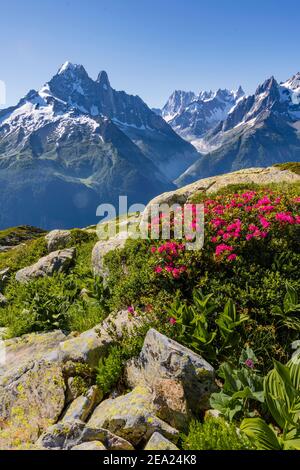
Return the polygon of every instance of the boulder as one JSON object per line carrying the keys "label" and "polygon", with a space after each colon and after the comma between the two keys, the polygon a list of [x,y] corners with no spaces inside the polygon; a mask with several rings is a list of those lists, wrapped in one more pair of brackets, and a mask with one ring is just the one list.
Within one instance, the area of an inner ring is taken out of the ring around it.
{"label": "boulder", "polygon": [[92,367],[96,367],[101,356],[105,355],[108,347],[112,342],[112,338],[101,328],[101,324],[84,332],[76,337],[70,339],[61,343],[59,346],[59,360],[63,362],[71,361],[88,363],[87,364]]}
{"label": "boulder", "polygon": [[157,409],[153,403],[153,398],[148,388],[138,386],[131,392],[113,399],[108,399],[99,404],[93,413],[88,423],[89,427],[104,428],[109,430],[113,433],[131,442],[134,446],[139,444],[144,441],[147,441],[154,431],[158,431],[169,439],[176,442],[178,438],[178,431],[157,417],[155,413]]}
{"label": "boulder", "polygon": [[62,421],[78,420],[85,421],[91,413],[95,406],[100,402],[102,398],[102,394],[97,386],[92,386],[86,393],[85,395],[81,395],[72,402],[65,413]]}
{"label": "boulder", "polygon": [[75,420],[68,422],[60,422],[50,427],[41,435],[36,444],[39,448],[57,450],[69,450],[79,445],[96,441],[100,441],[104,445],[106,449],[113,450],[135,450],[130,443],[114,435],[108,429],[94,428],[86,425],[81,421]]}
{"label": "boulder", "polygon": [[83,451],[88,450],[92,450],[96,451],[100,450],[106,450],[105,446],[99,441],[93,441],[89,442],[86,442],[75,446],[70,449],[73,450],[78,450]]}
{"label": "boulder", "polygon": [[148,229],[148,224],[150,220],[151,210],[157,210],[158,206],[167,205],[171,208],[172,206],[177,204],[182,205],[187,201],[188,195],[184,193],[179,193],[179,191],[170,191],[157,196],[149,202],[142,214],[140,224],[140,230],[147,233]]}
{"label": "boulder", "polygon": [[[141,383],[147,384],[161,400],[163,407],[170,405],[170,410],[174,409],[180,412],[187,413],[189,409],[191,412],[196,413],[209,407],[208,402],[210,395],[215,388],[214,382],[215,376],[215,372],[212,366],[199,355],[178,343],[161,334],[151,327],[146,336],[143,347],[139,357],[129,362],[126,371],[126,375],[127,383],[132,387],[136,386]],[[187,403],[184,404],[183,395]]]}
{"label": "boulder", "polygon": [[180,450],[175,445],[158,432],[154,432],[145,447],[144,450],[173,450]]}
{"label": "boulder", "polygon": [[60,330],[56,330],[48,333],[33,333],[24,335],[20,337],[8,339],[4,341],[4,346],[6,354],[6,358],[5,363],[0,365],[0,387],[2,382],[8,380],[10,375],[12,375],[22,367],[33,360],[44,360],[50,362],[54,361],[58,359],[58,348],[61,343],[67,339],[67,335]]}
{"label": "boulder", "polygon": [[142,324],[145,320],[141,317],[134,317],[127,312],[127,310],[124,310],[117,313],[109,315],[105,321],[101,324],[97,325],[93,328],[83,333],[78,336],[63,342],[59,348],[59,357],[62,362],[70,361],[79,362],[84,362],[93,367],[97,366],[100,358],[102,356],[106,353],[108,347],[122,337],[123,333],[126,331],[132,331],[133,328]]}
{"label": "boulder", "polygon": [[63,410],[65,402],[65,391],[66,387],[64,381],[61,367],[59,364],[42,361],[31,361],[25,366],[20,368],[14,373],[2,378],[2,382],[0,386],[0,418],[2,430],[0,433],[0,448],[13,448],[17,447],[23,443],[33,443],[38,437],[41,431],[53,423],[57,421]]}
{"label": "boulder", "polygon": [[57,250],[66,248],[71,241],[71,232],[68,230],[52,230],[47,234],[45,238],[47,243],[48,252],[50,253]]}
{"label": "boulder", "polygon": [[51,276],[55,273],[58,273],[67,271],[75,257],[75,248],[68,249],[55,251],[46,256],[41,258],[39,261],[32,265],[19,270],[15,276],[16,280],[21,283],[26,283],[34,279],[42,277]]}
{"label": "boulder", "polygon": [[103,277],[104,281],[108,277],[109,273],[107,267],[104,266],[104,258],[106,254],[113,250],[120,249],[124,248],[127,238],[124,234],[118,235],[110,239],[106,240],[101,240],[97,242],[93,249],[92,254],[92,265],[94,273],[99,276]]}
{"label": "boulder", "polygon": [[188,431],[188,425],[192,416],[191,410],[189,408],[183,383],[179,380],[169,379],[160,379],[158,378],[153,386],[154,394],[154,404],[158,407],[156,415],[172,426],[182,431]]}

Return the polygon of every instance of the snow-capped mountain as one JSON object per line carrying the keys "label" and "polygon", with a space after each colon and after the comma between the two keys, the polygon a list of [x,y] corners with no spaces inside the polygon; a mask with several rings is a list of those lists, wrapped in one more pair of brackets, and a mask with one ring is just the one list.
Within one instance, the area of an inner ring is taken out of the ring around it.
{"label": "snow-capped mountain", "polygon": [[259,86],[254,94],[240,99],[225,119],[204,136],[204,144],[212,150],[205,155],[201,156],[198,161],[189,168],[176,182],[179,186],[194,181],[201,177],[205,177],[249,167],[260,167],[269,166],[275,163],[300,160],[300,72],[280,85],[273,76]]}
{"label": "snow-capped mountain", "polygon": [[198,158],[195,148],[178,136],[164,120],[150,109],[140,97],[127,94],[123,91],[117,91],[111,87],[106,71],[101,71],[95,81],[90,78],[84,68],[80,65],[76,65],[66,62],[46,86],[40,92],[44,96],[54,96],[63,102],[82,113],[95,117],[102,115],[108,117],[141,149],[144,154],[152,160],[154,164],[172,180]]}
{"label": "snow-capped mountain", "polygon": [[96,207],[102,202],[117,203],[118,195],[127,194],[130,202],[146,202],[155,195],[173,188],[171,180],[196,159],[197,153],[193,147],[178,136],[164,120],[149,109],[141,98],[111,89],[106,72],[101,72],[95,81],[90,78],[83,67],[68,62],[61,67],[56,75],[38,91],[32,90],[15,106],[0,111],[0,203],[1,207],[0,220],[1,227],[27,223],[47,228],[85,225],[96,222]]}
{"label": "snow-capped mountain", "polygon": [[191,91],[189,92],[181,90],[175,90],[171,95],[161,111],[161,114],[167,122],[171,121],[174,117],[181,113],[189,104],[197,99],[197,97],[195,93]]}
{"label": "snow-capped mountain", "polygon": [[228,114],[237,103],[245,94],[240,86],[237,91],[230,91],[226,89],[220,89],[215,92],[209,91],[201,91],[197,96],[194,92],[175,91],[170,97],[165,105],[162,109],[162,115],[166,121],[170,124],[175,131],[184,138],[190,141],[202,151],[202,138],[209,130],[215,127],[218,123],[226,118]]}

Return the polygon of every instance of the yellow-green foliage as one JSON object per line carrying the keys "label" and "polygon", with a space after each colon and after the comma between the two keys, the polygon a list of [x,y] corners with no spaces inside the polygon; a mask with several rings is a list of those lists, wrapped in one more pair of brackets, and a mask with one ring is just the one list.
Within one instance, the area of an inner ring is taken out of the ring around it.
{"label": "yellow-green foliage", "polygon": [[282,170],[288,170],[299,175],[300,175],[300,162],[285,162],[287,163],[275,164],[274,166]]}
{"label": "yellow-green foliage", "polygon": [[235,425],[227,423],[223,418],[217,418],[209,417],[202,423],[199,421],[192,421],[190,425],[188,436],[183,436],[183,449],[188,450],[238,450],[253,449],[253,446],[245,435],[238,431]]}

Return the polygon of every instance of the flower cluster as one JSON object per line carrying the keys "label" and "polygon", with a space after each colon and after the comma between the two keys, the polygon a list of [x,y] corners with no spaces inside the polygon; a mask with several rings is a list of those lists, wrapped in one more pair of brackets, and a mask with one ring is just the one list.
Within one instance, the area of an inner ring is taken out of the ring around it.
{"label": "flower cluster", "polygon": [[[205,225],[205,251],[211,253],[217,262],[233,262],[238,259],[246,245],[258,241],[269,240],[272,235],[286,230],[287,227],[300,224],[299,206],[300,197],[294,197],[269,190],[252,191],[252,190],[231,195],[218,195],[214,198],[207,199],[204,203]],[[186,271],[186,262],[184,262],[185,244],[169,241],[157,247],[153,246],[150,251],[159,259],[154,269],[157,274],[167,274],[177,279]],[[189,227],[195,232],[199,232],[198,219],[198,206],[190,204]],[[173,224],[177,216],[184,224],[184,211],[179,209],[179,213],[174,215]],[[162,224],[163,215],[154,222]],[[189,240],[191,235],[186,235],[184,239]]]}
{"label": "flower cluster", "polygon": [[166,273],[176,279],[180,277],[186,270],[186,266],[181,262],[182,255],[185,250],[185,244],[169,241],[157,247],[153,246],[151,248],[151,252],[156,255],[158,263],[155,267],[154,270],[156,274]]}
{"label": "flower cluster", "polygon": [[271,191],[265,190],[264,192],[248,191],[241,194],[236,194],[229,196],[218,196],[214,199],[209,199],[205,201],[206,232],[208,232],[210,241],[213,244],[215,260],[220,261],[226,260],[230,262],[236,260],[238,256],[238,252],[241,245],[255,239],[261,240],[267,238],[273,230],[277,230],[287,225],[296,225],[300,223],[300,217],[296,212],[296,205],[300,200],[298,197],[290,200]]}

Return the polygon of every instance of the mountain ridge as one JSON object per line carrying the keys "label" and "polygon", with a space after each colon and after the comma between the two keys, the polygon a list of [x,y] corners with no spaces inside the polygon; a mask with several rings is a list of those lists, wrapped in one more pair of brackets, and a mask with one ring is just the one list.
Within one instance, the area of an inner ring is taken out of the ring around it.
{"label": "mountain ridge", "polygon": [[198,179],[253,166],[266,167],[276,163],[281,163],[287,161],[300,161],[300,73],[285,82],[279,83],[272,76],[258,86],[254,94],[240,98],[224,120],[220,121],[217,125],[205,134],[202,144],[206,149],[195,163],[188,169],[175,181],[178,186],[182,186]]}
{"label": "mountain ridge", "polygon": [[[92,80],[82,66],[67,62],[59,69],[57,74],[38,91],[32,90],[16,104],[0,112],[0,178],[1,186],[0,203],[3,208],[0,215],[0,227],[25,224],[37,225],[47,228],[57,227],[82,226],[95,222],[96,207],[102,202],[117,204],[119,195],[128,195],[128,203],[146,202],[157,193],[174,188],[171,180],[199,156],[195,149],[178,136],[163,119],[155,115],[140,98],[113,90],[110,86],[106,72],[101,72],[96,81]],[[174,175],[167,177],[161,169],[165,163],[174,167]],[[169,159],[164,160],[164,147],[169,147]],[[133,128],[140,138],[138,142],[131,136]],[[122,116],[122,106],[129,112]],[[133,113],[130,122],[126,118]],[[102,87],[102,97],[98,87]],[[103,99],[107,91],[109,97]]]}

